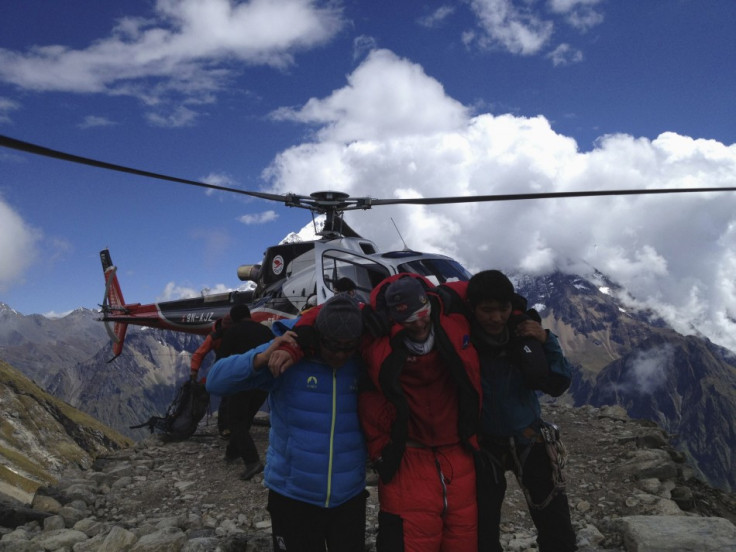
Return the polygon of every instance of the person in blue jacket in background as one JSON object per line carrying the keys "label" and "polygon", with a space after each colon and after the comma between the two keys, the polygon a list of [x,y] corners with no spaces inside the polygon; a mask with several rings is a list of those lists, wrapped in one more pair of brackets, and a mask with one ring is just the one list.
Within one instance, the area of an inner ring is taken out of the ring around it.
{"label": "person in blue jacket in background", "polygon": [[[312,327],[299,330],[299,335],[277,320],[272,327],[275,339],[250,351],[218,360],[208,374],[206,385],[209,393],[224,394],[255,388],[269,390],[270,421],[271,425],[263,483],[269,490],[267,508],[271,517],[274,550],[298,551],[363,552],[365,545],[366,492],[365,487],[366,449],[358,418],[357,401],[358,384],[362,365],[357,352],[363,327],[360,308],[354,299],[346,295],[337,295],[322,305]],[[306,354],[297,360],[288,350],[298,344]]]}

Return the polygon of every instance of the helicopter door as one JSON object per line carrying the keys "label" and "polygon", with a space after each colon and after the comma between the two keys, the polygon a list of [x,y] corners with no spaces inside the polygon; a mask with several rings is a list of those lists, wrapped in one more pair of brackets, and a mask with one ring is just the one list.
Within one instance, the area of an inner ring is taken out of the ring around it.
{"label": "helicopter door", "polygon": [[331,247],[327,244],[318,244],[316,258],[316,291],[318,304],[322,303],[335,294],[334,285],[337,280],[344,277],[350,278],[356,285],[356,297],[363,302],[369,302],[371,292],[376,285],[393,273],[389,267],[381,264],[370,258],[348,250]]}

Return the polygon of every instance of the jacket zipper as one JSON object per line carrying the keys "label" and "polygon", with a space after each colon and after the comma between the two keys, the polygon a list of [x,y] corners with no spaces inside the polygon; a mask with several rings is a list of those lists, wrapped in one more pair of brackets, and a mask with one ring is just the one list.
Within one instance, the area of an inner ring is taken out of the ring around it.
{"label": "jacket zipper", "polygon": [[448,506],[447,487],[447,482],[441,466],[437,451],[434,447],[432,451],[435,458],[435,462],[438,474],[442,489],[442,498],[443,506],[441,514],[441,517],[444,517],[447,511]]}
{"label": "jacket zipper", "polygon": [[334,437],[336,422],[337,385],[336,380],[337,370],[333,368],[332,373],[332,413],[330,433],[328,470],[327,479],[327,494],[325,502],[325,508],[329,507],[331,495],[332,472],[333,468],[334,441]]}

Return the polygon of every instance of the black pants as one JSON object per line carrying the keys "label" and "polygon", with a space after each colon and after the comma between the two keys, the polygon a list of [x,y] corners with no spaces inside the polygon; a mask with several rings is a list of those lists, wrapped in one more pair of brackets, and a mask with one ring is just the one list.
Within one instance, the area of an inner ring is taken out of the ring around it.
{"label": "black pants", "polygon": [[217,419],[218,431],[221,435],[225,435],[225,431],[229,431],[228,422],[228,407],[227,402],[228,396],[220,396],[220,402],[218,408],[218,417]]}
{"label": "black pants", "polygon": [[323,508],[286,497],[269,490],[267,508],[271,516],[273,547],[273,551],[303,552],[365,552],[365,528],[367,492],[363,491],[342,505],[332,508]]}
{"label": "black pants", "polygon": [[260,458],[255,444],[250,434],[253,418],[269,394],[265,391],[256,389],[240,392],[227,397],[227,414],[228,420],[227,425],[230,430],[230,439],[226,451],[226,456],[233,459],[240,457],[247,464],[258,462]]}
{"label": "black pants", "polygon": [[[492,441],[482,443],[482,448],[494,459],[485,467],[491,471],[482,478],[484,489],[478,488],[479,493],[484,493],[481,501],[483,505],[479,512],[479,524],[483,524],[489,533],[489,548],[495,552],[501,552],[500,537],[501,509],[507,486],[504,471],[511,470],[518,474],[517,466],[511,454],[510,444]],[[543,508],[528,507],[538,534],[537,541],[540,552],[571,552],[577,550],[575,533],[572,527],[567,497],[564,491],[557,491],[553,499]],[[543,504],[554,488],[551,462],[543,443],[534,443],[525,458],[529,445],[520,445],[516,447],[516,455],[522,462],[522,484],[529,492],[533,504]]]}

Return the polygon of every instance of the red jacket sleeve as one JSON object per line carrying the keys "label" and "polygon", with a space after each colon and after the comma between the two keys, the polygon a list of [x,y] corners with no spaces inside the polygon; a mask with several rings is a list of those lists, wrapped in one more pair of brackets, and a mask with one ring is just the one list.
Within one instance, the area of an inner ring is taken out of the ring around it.
{"label": "red jacket sleeve", "polygon": [[193,373],[198,371],[205,356],[215,347],[215,343],[212,338],[212,334],[209,334],[202,343],[196,350],[192,355],[190,369]]}
{"label": "red jacket sleeve", "polygon": [[444,286],[455,291],[459,295],[462,300],[467,300],[467,293],[468,281],[454,281],[452,282],[446,282],[442,284]]}
{"label": "red jacket sleeve", "polygon": [[[297,321],[294,325],[293,329],[298,335],[299,331],[299,328],[308,327],[313,327],[315,324],[317,316],[321,308],[321,305],[310,308],[303,312],[299,317]],[[294,363],[298,362],[305,356],[305,352],[299,345],[293,346],[283,342],[278,348],[278,350],[286,351],[292,358]]]}

